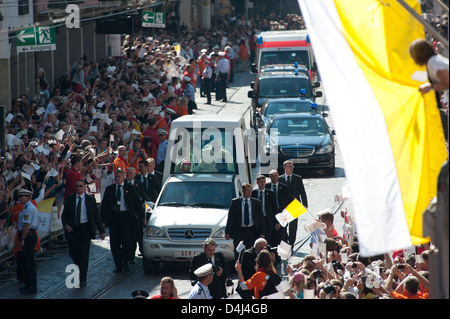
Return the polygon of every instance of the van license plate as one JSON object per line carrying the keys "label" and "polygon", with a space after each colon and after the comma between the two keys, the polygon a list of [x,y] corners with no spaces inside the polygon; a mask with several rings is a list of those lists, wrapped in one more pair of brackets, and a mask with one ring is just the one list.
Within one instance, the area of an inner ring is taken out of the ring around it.
{"label": "van license plate", "polygon": [[199,252],[194,250],[180,250],[175,252],[175,257],[193,257],[199,254]]}
{"label": "van license plate", "polygon": [[293,163],[306,164],[308,163],[308,159],[306,158],[299,158],[295,159],[292,159],[292,161]]}

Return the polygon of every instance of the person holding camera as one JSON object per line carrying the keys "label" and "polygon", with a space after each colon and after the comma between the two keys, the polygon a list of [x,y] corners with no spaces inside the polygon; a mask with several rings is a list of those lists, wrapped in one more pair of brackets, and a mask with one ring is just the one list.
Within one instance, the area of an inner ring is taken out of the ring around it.
{"label": "person holding camera", "polygon": [[132,149],[128,152],[128,162],[130,166],[136,169],[136,173],[138,174],[140,173],[139,168],[139,164],[141,161],[145,161],[148,159],[148,155],[144,148],[142,147],[142,143],[140,139],[138,138],[133,141],[133,145]]}
{"label": "person holding camera", "polygon": [[214,240],[210,238],[205,240],[203,247],[203,252],[200,254],[192,258],[190,266],[190,271],[189,275],[191,280],[191,284],[194,286],[197,280],[197,276],[195,274],[195,270],[204,265],[209,263],[213,265],[213,273],[214,275],[212,283],[208,286],[209,292],[213,299],[219,299],[227,297],[226,288],[226,282],[228,277],[230,273],[230,270],[226,262],[224,255],[220,252],[215,252],[216,244]]}

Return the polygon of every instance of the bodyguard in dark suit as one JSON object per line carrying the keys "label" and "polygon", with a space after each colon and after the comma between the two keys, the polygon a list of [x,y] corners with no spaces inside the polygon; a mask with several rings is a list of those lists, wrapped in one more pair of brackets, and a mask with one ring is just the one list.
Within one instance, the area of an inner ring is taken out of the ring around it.
{"label": "bodyguard in dark suit", "polygon": [[[279,174],[277,170],[272,170],[269,174],[270,180],[272,181],[266,184],[266,189],[271,189],[275,194],[277,209],[275,215],[283,211],[288,204],[294,199],[290,194],[286,185],[282,183],[279,179]],[[282,240],[287,242],[287,231],[285,227],[281,227],[277,219],[275,225],[272,235],[272,246],[277,246]]]}
{"label": "bodyguard in dark suit", "polygon": [[121,169],[115,170],[115,183],[106,187],[102,201],[101,212],[102,220],[110,228],[110,244],[112,253],[116,268],[113,272],[120,272],[129,270],[128,262],[134,259],[135,251],[133,251],[134,232],[140,221],[144,220],[145,211],[141,200],[134,186],[124,182],[125,178],[125,173]]}
{"label": "bodyguard in dark suit", "polygon": [[105,231],[100,219],[96,201],[94,197],[85,193],[85,183],[83,179],[80,179],[75,182],[75,194],[69,195],[66,200],[61,218],[62,222],[69,245],[69,253],[74,263],[79,267],[80,275],[80,286],[82,287],[86,285],[89,257],[90,244],[91,240],[96,238],[96,229],[98,229],[102,241],[105,237]]}
{"label": "bodyguard in dark suit", "polygon": [[161,189],[161,182],[158,175],[149,173],[149,169],[152,164],[147,161],[141,161],[139,164],[139,168],[140,174],[136,175],[135,180],[140,182],[142,185],[144,195],[143,200],[146,201],[156,202],[158,196]]}
{"label": "bodyguard in dark suit", "polygon": [[[137,180],[136,169],[133,167],[128,167],[126,174],[126,178],[125,182],[133,186],[138,194],[140,199],[141,199],[142,203],[149,200],[147,196],[144,192],[144,186],[138,178]],[[144,219],[138,220],[136,226],[135,230],[134,228],[133,246],[132,248],[135,253],[137,245],[139,246],[140,256],[143,252],[143,229],[146,224],[145,215]]]}
{"label": "bodyguard in dark suit", "polygon": [[209,238],[203,243],[203,252],[200,254],[192,258],[189,270],[189,274],[191,281],[191,285],[196,285],[197,277],[194,272],[200,267],[206,264],[211,263],[213,267],[214,276],[213,281],[208,287],[208,288],[213,299],[219,299],[227,297],[226,288],[226,282],[228,277],[230,273],[230,270],[224,256],[221,252],[215,252],[216,244],[214,240]]}
{"label": "bodyguard in dark suit", "polygon": [[[286,173],[280,176],[280,180],[285,182],[289,191],[292,196],[302,203],[302,204],[306,209],[308,206],[307,197],[305,189],[302,178],[300,175],[293,174],[294,167],[293,162],[288,160],[283,163],[283,167]],[[298,223],[298,218],[289,223],[289,230],[288,243],[293,246],[295,242]]]}
{"label": "bodyguard in dark suit", "polygon": [[278,223],[275,217],[278,209],[276,202],[275,193],[271,190],[266,187],[266,178],[263,174],[256,177],[258,188],[252,191],[252,197],[257,199],[261,201],[263,214],[265,218],[266,226],[265,237],[264,237],[269,244],[272,244],[271,240],[274,229],[276,223]]}
{"label": "bodyguard in dark suit", "polygon": [[225,236],[227,240],[233,239],[235,250],[240,241],[244,241],[244,245],[250,248],[258,237],[264,238],[265,230],[265,221],[262,209],[261,202],[255,198],[251,198],[252,189],[252,185],[248,183],[243,183],[242,188],[243,196],[233,199],[229,209],[227,222],[225,232]]}

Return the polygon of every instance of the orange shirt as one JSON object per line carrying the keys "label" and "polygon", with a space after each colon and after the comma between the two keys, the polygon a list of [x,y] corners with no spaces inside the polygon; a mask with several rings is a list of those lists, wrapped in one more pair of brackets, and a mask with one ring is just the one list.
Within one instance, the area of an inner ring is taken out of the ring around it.
{"label": "orange shirt", "polygon": [[198,59],[198,75],[201,77],[205,68],[205,63],[203,59]]}
{"label": "orange shirt", "polygon": [[398,293],[398,292],[393,291],[392,290],[391,295],[394,299],[428,299],[424,296],[417,294],[413,296],[409,296]]}
{"label": "orange shirt", "polygon": [[267,279],[265,278],[269,275],[263,271],[262,272],[261,270],[256,273],[249,279],[245,282],[246,285],[251,291],[253,288],[254,292],[255,299],[260,299],[260,292],[264,289],[266,284],[267,284]]}
{"label": "orange shirt", "polygon": [[186,115],[188,115],[188,110],[187,106],[179,106],[177,114],[181,116]]}
{"label": "orange shirt", "polygon": [[113,172],[114,172],[119,168],[125,172],[126,175],[127,168],[129,167],[129,165],[127,161],[122,159],[118,157],[116,157],[113,163]]}

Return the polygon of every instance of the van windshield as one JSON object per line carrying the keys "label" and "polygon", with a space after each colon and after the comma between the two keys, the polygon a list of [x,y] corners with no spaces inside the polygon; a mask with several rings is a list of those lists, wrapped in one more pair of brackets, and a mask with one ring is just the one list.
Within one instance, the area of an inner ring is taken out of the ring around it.
{"label": "van windshield", "polygon": [[[259,86],[259,92],[258,97],[261,98],[268,97],[266,98],[275,97],[294,97],[313,98],[313,94],[310,83],[308,79],[304,77],[292,78],[294,77],[285,78],[277,77],[269,78],[261,79]],[[303,95],[301,95],[301,89],[305,89],[307,92]]]}
{"label": "van windshield", "polygon": [[301,65],[305,65],[307,69],[310,69],[308,54],[308,51],[304,50],[299,50],[297,51],[280,51],[274,52],[276,51],[261,52],[260,67],[267,65],[274,64],[293,64],[297,62]]}
{"label": "van windshield", "polygon": [[184,181],[180,182],[168,183],[164,189],[157,206],[182,206],[203,207],[224,208],[228,208],[232,199],[236,196],[233,182],[211,182],[207,181],[199,182],[192,182]]}
{"label": "van windshield", "polygon": [[227,129],[207,128],[203,129],[197,128],[176,128],[176,140],[170,153],[171,167],[171,174],[184,173],[212,173],[237,174],[238,169],[236,163],[235,145],[233,129]]}

